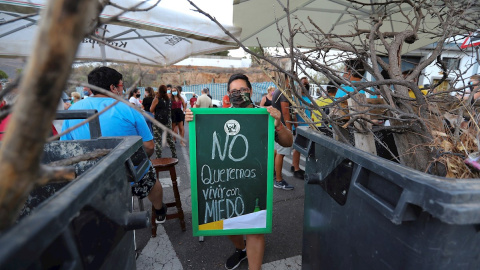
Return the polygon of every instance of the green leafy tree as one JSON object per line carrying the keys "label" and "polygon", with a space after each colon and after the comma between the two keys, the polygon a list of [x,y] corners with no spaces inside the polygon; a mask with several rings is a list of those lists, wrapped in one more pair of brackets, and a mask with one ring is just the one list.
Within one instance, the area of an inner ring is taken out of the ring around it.
{"label": "green leafy tree", "polygon": [[8,75],[2,70],[0,70],[0,79],[8,79]]}
{"label": "green leafy tree", "polygon": [[262,55],[267,55],[269,54],[265,51],[267,50],[265,50],[260,47],[248,47],[249,50],[257,54]]}
{"label": "green leafy tree", "polygon": [[[327,83],[331,80],[329,78],[322,73],[320,72],[313,72],[309,74],[312,78],[317,84],[329,84]],[[333,69],[338,71],[339,73],[343,71],[345,66],[344,64],[338,64],[333,66]]]}

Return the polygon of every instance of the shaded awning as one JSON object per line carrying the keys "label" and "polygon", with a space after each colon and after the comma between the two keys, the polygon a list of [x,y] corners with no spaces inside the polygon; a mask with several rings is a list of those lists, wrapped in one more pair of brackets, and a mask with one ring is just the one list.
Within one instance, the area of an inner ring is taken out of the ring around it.
{"label": "shaded awning", "polygon": [[[367,3],[362,6],[345,0],[290,0],[289,6],[292,29],[300,29],[299,33],[294,37],[294,47],[304,47],[309,48],[320,47],[317,42],[324,37],[313,24],[309,22],[309,18],[326,34],[344,35],[344,37],[334,39],[347,45],[351,44],[358,45],[366,41],[366,34],[361,36],[362,40],[357,36],[352,38],[345,36],[352,34],[355,29],[369,32],[372,27],[372,18],[378,18],[387,15],[380,29],[383,33],[392,32],[399,32],[409,28],[407,17],[415,23],[414,13],[411,6],[406,4],[398,5],[392,4],[380,6],[374,6],[369,4],[391,2],[383,0],[367,1],[355,1]],[[278,29],[283,30],[282,37],[288,37],[287,17],[281,5],[275,0],[254,1],[250,0],[234,0],[234,26],[242,28],[241,41],[247,46],[258,46],[259,42],[264,47],[280,47],[281,37]],[[423,23],[417,40],[412,44],[404,44],[401,52],[405,53],[438,41],[438,34],[443,32],[438,26],[438,20],[428,15]],[[287,0],[279,1],[286,6]],[[284,38],[284,47],[289,47]]]}
{"label": "shaded awning", "polygon": [[[80,46],[76,56],[76,60],[141,63],[151,65],[168,65],[173,64],[192,55],[203,54],[227,50],[238,47],[234,41],[230,38],[215,24],[206,18],[192,15],[190,10],[177,10],[159,5],[147,11],[128,12],[120,16],[117,22],[106,24],[96,29],[94,38],[85,38]],[[46,1],[38,0],[27,2],[9,0],[0,2],[0,57],[27,57],[31,54],[33,42],[37,31],[37,21],[41,18],[41,14],[27,17],[24,15],[35,13],[44,8]],[[101,18],[110,18],[119,14],[121,10],[112,6],[107,6],[101,14]],[[138,1],[130,0],[121,0],[114,3],[126,7],[131,7],[139,3]],[[227,29],[236,36],[240,35],[240,29],[226,24]],[[99,40],[107,43],[123,50],[118,50],[102,44]],[[152,4],[151,0],[149,3],[142,4],[139,8],[144,8]],[[2,23],[10,21],[17,18],[16,22]],[[127,53],[132,51],[134,55]]]}

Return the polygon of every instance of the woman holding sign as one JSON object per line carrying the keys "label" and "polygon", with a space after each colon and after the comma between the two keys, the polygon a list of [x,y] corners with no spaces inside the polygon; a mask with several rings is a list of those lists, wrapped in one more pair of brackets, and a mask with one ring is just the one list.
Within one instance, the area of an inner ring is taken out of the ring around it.
{"label": "woman holding sign", "polygon": [[[242,261],[248,257],[249,270],[261,269],[265,246],[265,239],[264,234],[250,234],[246,236],[246,244],[243,239],[243,235],[232,235],[228,236],[236,248],[235,253],[228,258],[225,267],[228,269],[234,269],[239,266]],[[250,83],[248,77],[242,74],[235,74],[230,77],[227,87],[232,108],[255,108],[250,98],[252,94],[252,88]],[[285,147],[290,147],[293,143],[293,136],[291,132],[285,128],[281,121],[281,115],[279,111],[272,107],[267,107],[267,110],[275,120],[275,141],[279,144]],[[186,121],[192,121],[194,116],[191,110],[187,108],[185,118]]]}

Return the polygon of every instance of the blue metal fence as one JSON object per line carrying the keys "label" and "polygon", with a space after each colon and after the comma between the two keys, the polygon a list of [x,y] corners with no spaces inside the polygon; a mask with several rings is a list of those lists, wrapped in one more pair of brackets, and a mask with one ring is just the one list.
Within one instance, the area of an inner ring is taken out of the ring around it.
{"label": "blue metal fence", "polygon": [[[227,83],[212,83],[208,84],[186,85],[182,85],[182,92],[194,92],[197,96],[201,95],[201,90],[206,87],[210,89],[210,94],[213,99],[222,100],[227,93]],[[261,82],[257,83],[252,83],[253,93],[251,98],[253,102],[257,103],[261,101],[262,96],[267,93],[268,87],[273,86],[275,87],[275,84],[272,82]],[[80,93],[83,99],[83,87],[76,87],[76,91]],[[141,93],[142,100],[144,96],[145,87],[138,87]],[[157,88],[153,87],[154,91],[157,91]]]}
{"label": "blue metal fence", "polygon": [[[227,93],[227,83],[213,83],[209,84],[186,85],[182,86],[182,92],[193,92],[198,95],[200,95],[202,89],[206,87],[210,89],[210,94],[213,99],[222,100]],[[253,93],[251,98],[253,102],[260,102],[263,95],[267,93],[267,89],[271,86],[275,86],[274,82],[263,82],[259,83],[252,83]]]}

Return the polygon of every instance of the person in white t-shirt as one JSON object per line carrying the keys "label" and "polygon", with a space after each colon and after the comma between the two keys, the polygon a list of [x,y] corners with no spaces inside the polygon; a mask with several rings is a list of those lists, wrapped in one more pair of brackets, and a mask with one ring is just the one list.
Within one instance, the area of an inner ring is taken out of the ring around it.
{"label": "person in white t-shirt", "polygon": [[140,101],[140,96],[141,96],[140,92],[138,88],[136,88],[132,90],[129,95],[129,102],[133,104],[139,108],[142,108],[143,110],[143,107]]}

